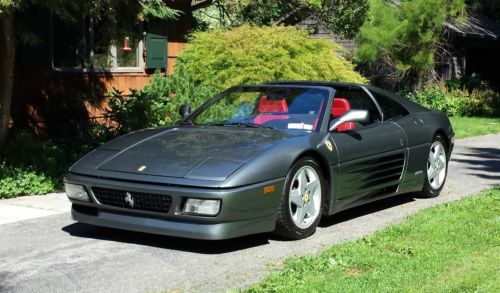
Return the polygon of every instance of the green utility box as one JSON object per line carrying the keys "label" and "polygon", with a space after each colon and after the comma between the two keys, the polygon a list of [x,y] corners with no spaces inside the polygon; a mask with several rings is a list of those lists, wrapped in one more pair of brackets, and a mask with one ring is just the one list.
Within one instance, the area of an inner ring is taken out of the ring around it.
{"label": "green utility box", "polygon": [[165,69],[167,66],[167,37],[150,33],[146,34],[146,46],[147,50],[146,55],[146,69]]}

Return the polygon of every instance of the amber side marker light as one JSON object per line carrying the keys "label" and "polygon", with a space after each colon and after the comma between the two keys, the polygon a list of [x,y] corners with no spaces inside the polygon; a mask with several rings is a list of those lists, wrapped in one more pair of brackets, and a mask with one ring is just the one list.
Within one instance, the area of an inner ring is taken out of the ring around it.
{"label": "amber side marker light", "polygon": [[269,185],[271,186],[266,186],[263,188],[263,192],[264,194],[271,193],[275,192],[275,185]]}

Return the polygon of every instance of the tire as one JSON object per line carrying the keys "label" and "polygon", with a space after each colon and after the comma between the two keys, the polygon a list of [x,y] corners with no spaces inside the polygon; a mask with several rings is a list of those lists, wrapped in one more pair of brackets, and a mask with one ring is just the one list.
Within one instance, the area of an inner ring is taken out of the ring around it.
{"label": "tire", "polygon": [[445,139],[439,134],[434,137],[428,155],[426,167],[424,171],[425,175],[424,184],[423,188],[419,195],[425,198],[431,198],[439,196],[440,193],[445,183],[447,175],[448,167],[448,155],[446,146],[447,146]]}
{"label": "tire", "polygon": [[307,237],[314,233],[323,213],[324,204],[323,204],[326,187],[321,169],[317,162],[312,157],[304,157],[299,160],[293,165],[288,173],[279,206],[278,211],[276,229],[273,233],[279,236],[290,239],[302,239]]}

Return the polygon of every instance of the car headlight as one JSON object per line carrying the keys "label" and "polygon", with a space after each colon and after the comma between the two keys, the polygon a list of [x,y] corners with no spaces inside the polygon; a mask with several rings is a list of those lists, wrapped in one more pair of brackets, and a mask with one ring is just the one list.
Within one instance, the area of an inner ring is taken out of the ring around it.
{"label": "car headlight", "polygon": [[88,194],[86,191],[84,186],[80,185],[73,184],[65,182],[65,190],[68,197],[68,198],[77,200],[86,201],[90,201],[89,198]]}
{"label": "car headlight", "polygon": [[219,200],[197,199],[192,198],[188,198],[185,203],[183,212],[188,213],[201,215],[214,216],[219,213],[221,201]]}

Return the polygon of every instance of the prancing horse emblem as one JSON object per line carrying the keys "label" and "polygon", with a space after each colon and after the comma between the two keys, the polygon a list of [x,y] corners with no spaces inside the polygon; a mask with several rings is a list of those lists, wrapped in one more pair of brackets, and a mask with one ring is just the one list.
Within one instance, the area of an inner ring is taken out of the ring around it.
{"label": "prancing horse emblem", "polygon": [[133,208],[134,206],[134,200],[132,196],[129,192],[126,192],[125,198],[124,199],[126,203],[131,207],[129,208]]}

